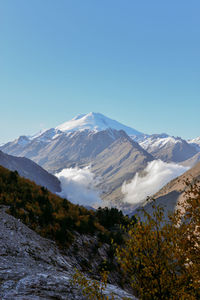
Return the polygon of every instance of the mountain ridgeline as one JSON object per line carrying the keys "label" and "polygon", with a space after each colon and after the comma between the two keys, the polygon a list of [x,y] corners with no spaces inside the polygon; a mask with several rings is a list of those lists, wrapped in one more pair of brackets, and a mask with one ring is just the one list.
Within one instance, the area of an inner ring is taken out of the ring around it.
{"label": "mountain ridgeline", "polygon": [[27,157],[18,157],[6,154],[1,151],[0,152],[0,165],[12,171],[17,171],[19,174],[21,176],[35,182],[37,184],[43,186],[53,193],[62,191],[61,190],[60,183],[57,177],[49,173],[41,167],[31,160],[26,158]]}
{"label": "mountain ridgeline", "polygon": [[56,133],[54,137],[49,139],[50,132],[54,130],[45,131],[42,135],[31,140],[28,144],[24,143],[20,144],[15,142],[4,145],[2,150],[10,154],[23,156],[27,157],[35,162],[51,173],[55,173],[60,171],[65,168],[73,167],[77,166],[82,167],[89,165],[91,166],[91,171],[97,176],[101,177],[101,182],[98,187],[103,193],[103,198],[110,201],[115,200],[119,200],[121,197],[120,187],[124,181],[132,178],[136,172],[144,169],[148,162],[152,161],[154,159],[152,155],[145,151],[139,144],[135,142],[122,130],[108,129],[101,131],[90,131],[86,129],[82,131]]}
{"label": "mountain ridgeline", "polygon": [[[107,286],[108,294],[114,293],[113,299],[135,299],[134,295],[126,294],[125,289],[143,299],[167,299],[173,294],[177,300],[183,296],[194,295],[193,299],[199,299],[199,240],[195,234],[199,227],[199,197],[200,192],[198,183],[200,179],[199,138],[187,141],[164,134],[147,135],[97,113],[92,113],[85,115],[80,115],[65,123],[32,136],[23,136],[0,147],[0,238],[0,254],[3,258],[0,270],[0,298],[7,299],[24,298],[33,299],[85,299],[80,288],[72,283],[75,267],[86,274],[82,279],[88,292],[92,292],[87,285],[92,283],[91,278],[99,280],[103,270],[108,274],[108,281],[111,285]],[[160,206],[155,211],[155,206],[151,200],[144,206],[144,214],[149,222],[143,222],[142,213],[138,212],[139,222],[134,215],[135,211],[131,212],[131,204],[127,206],[131,217],[126,216],[120,211],[112,206],[119,207],[123,196],[121,190],[122,184],[126,181],[130,181],[136,173],[141,171],[141,178],[146,176],[144,169],[149,164],[158,163],[157,159],[162,159],[166,163],[172,162],[194,167],[162,188],[154,197]],[[59,180],[53,174],[67,168],[78,167],[82,168],[88,166],[99,180],[97,187],[101,192],[101,198],[113,208],[86,209],[54,194],[61,191]],[[198,220],[192,223],[190,219],[182,226],[177,226],[164,220],[169,210],[174,211],[179,200],[183,209],[185,201],[184,194],[194,184],[193,191],[198,197],[186,199],[196,208],[192,211]],[[98,291],[99,284],[96,283],[94,294]],[[190,231],[189,237],[187,228],[188,223]],[[101,292],[100,299],[105,299]],[[188,256],[192,263],[188,264]],[[122,272],[124,262],[125,273]],[[190,236],[195,243],[191,243]],[[189,244],[184,243],[188,240]]]}
{"label": "mountain ridgeline", "polygon": [[54,128],[49,129],[32,136],[22,136],[15,140],[1,146],[0,149],[7,154],[29,158],[49,172],[55,174],[63,169],[77,166],[81,168],[90,165],[92,171],[100,180],[97,187],[101,192],[101,198],[111,203],[119,203],[123,196],[121,190],[122,184],[126,181],[130,181],[136,173],[144,170],[148,163],[156,159],[160,159],[166,162],[173,162],[185,165],[193,165],[199,161],[199,155],[200,151],[198,138],[188,141],[186,141],[178,137],[172,137],[166,134],[160,134],[148,135],[126,126],[99,113],[90,113],[77,116],[70,121],[68,121]]}

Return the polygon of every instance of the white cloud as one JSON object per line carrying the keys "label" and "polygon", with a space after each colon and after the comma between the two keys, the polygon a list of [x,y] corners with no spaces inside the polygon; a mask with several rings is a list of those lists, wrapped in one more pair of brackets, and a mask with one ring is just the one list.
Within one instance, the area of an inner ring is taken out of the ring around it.
{"label": "white cloud", "polygon": [[135,205],[135,208],[141,204],[149,196],[151,196],[161,189],[163,186],[173,179],[179,176],[189,169],[188,167],[184,167],[180,165],[173,163],[166,163],[160,160],[153,160],[155,161],[149,162],[147,166],[141,174],[137,173],[129,184],[125,182],[122,186],[122,192],[124,195],[124,201]]}
{"label": "white cloud", "polygon": [[95,178],[93,173],[91,172],[90,167],[86,167],[82,169],[81,169],[77,167],[73,168],[70,168],[64,169],[59,173],[55,174],[61,182],[61,186],[62,190],[59,194],[61,196],[66,198],[73,203],[88,206],[94,206],[99,205],[101,204],[101,200],[98,192],[95,188],[97,181]]}

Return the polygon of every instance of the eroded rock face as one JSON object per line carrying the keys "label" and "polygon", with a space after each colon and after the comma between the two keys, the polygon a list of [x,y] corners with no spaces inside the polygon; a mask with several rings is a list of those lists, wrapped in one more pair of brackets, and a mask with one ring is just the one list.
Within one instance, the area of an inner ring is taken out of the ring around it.
{"label": "eroded rock face", "polygon": [[[11,300],[16,299],[20,300],[61,299],[67,300],[74,299],[86,299],[82,294],[79,288],[71,284],[70,279],[72,278],[73,272],[75,266],[72,257],[63,255],[57,247],[55,243],[40,236],[16,219],[5,212],[6,208],[1,206],[0,211],[0,299],[7,299]],[[122,297],[131,297],[131,299],[136,299],[114,285],[107,285],[106,293],[115,292],[115,299],[122,299]]]}

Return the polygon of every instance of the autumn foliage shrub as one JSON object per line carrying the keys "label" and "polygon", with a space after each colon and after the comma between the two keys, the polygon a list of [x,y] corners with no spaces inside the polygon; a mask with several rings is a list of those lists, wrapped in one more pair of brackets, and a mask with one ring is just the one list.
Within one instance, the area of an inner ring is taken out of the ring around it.
{"label": "autumn foliage shrub", "polygon": [[90,210],[78,205],[74,205],[66,199],[64,199],[48,191],[45,187],[39,186],[25,178],[20,177],[16,171],[10,171],[0,166],[0,204],[9,206],[8,212],[15,217],[20,219],[33,230],[45,237],[53,239],[62,246],[69,246],[73,241],[75,231],[84,234],[96,235],[106,242],[111,243],[111,239],[115,239],[115,235],[111,234],[110,228],[122,223],[124,224],[128,222],[127,218],[121,212],[116,209],[103,209],[99,208],[97,212]]}
{"label": "autumn foliage shrub", "polygon": [[[125,228],[126,234],[125,244],[116,247],[116,254],[118,262],[124,275],[125,282],[131,286],[134,295],[143,300],[165,300],[172,299],[177,300],[182,299],[195,300],[200,299],[200,185],[187,183],[188,188],[185,201],[180,204],[178,209],[170,216],[168,221],[164,217],[164,210],[152,200],[152,212],[151,216],[145,209],[142,209],[144,218],[140,219],[136,223],[130,224]],[[78,284],[88,296],[92,295],[93,299],[108,299],[110,298],[102,294],[100,289],[102,282],[105,288],[107,284],[108,276],[102,278],[101,282],[96,283],[96,293],[93,287],[94,283],[79,272],[75,272],[74,283]]]}
{"label": "autumn foliage shrub", "polygon": [[153,211],[152,216],[143,209],[144,219],[139,219],[134,227],[130,227],[127,231],[128,237],[125,243],[125,246],[117,248],[117,257],[121,267],[135,294],[141,299],[200,299],[200,188],[198,184],[191,185],[188,183],[189,188],[186,194],[186,200],[180,204],[178,209],[169,217],[169,221],[165,221],[163,209],[153,201],[152,205]]}

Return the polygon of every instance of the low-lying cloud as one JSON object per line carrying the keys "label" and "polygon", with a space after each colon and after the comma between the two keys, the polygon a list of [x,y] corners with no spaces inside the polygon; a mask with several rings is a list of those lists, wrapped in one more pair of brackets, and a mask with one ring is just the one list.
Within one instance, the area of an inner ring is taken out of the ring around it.
{"label": "low-lying cloud", "polygon": [[95,189],[97,182],[93,173],[91,172],[90,167],[86,167],[81,169],[77,167],[73,168],[68,168],[64,169],[59,173],[55,174],[61,182],[61,186],[62,190],[59,194],[61,196],[66,198],[70,201],[76,204],[87,206],[91,206],[93,207],[101,204],[101,200],[99,196],[99,192]]}
{"label": "low-lying cloud", "polygon": [[179,165],[175,163],[166,163],[160,160],[153,160],[155,161],[149,162],[147,166],[141,174],[137,173],[129,184],[125,182],[122,186],[122,192],[124,195],[124,202],[127,202],[133,204],[135,208],[139,206],[148,196],[151,196],[161,189],[163,186],[173,179],[179,176],[190,168]]}

